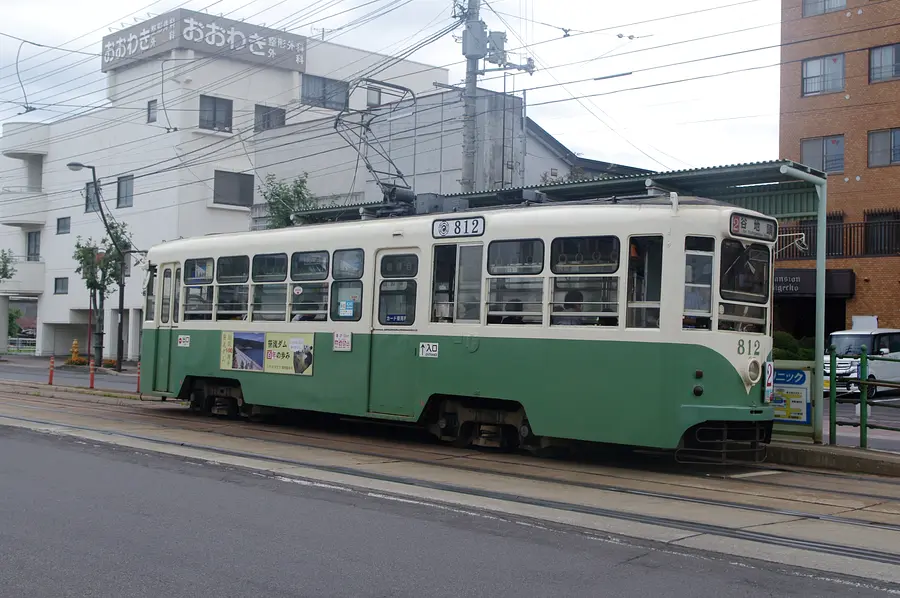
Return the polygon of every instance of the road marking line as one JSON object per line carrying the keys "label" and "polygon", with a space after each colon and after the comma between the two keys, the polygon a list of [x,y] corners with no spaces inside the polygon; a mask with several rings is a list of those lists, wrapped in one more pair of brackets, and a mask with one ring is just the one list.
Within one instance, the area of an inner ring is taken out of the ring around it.
{"label": "road marking line", "polygon": [[737,474],[735,474],[728,477],[733,478],[746,478],[780,474],[785,472],[779,471],[760,471]]}

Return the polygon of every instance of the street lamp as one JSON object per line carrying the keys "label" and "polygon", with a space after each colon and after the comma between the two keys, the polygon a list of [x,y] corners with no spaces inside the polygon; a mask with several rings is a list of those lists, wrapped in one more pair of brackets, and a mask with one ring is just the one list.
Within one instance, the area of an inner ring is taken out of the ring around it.
{"label": "street lamp", "polygon": [[[86,168],[91,170],[92,175],[94,199],[105,228],[118,252],[120,259],[119,286],[118,332],[116,362],[116,371],[121,372],[124,347],[123,331],[124,319],[124,288],[125,284],[124,275],[126,254],[119,245],[118,239],[111,233],[100,197],[95,167],[78,162],[71,162],[66,165],[71,171],[76,172]],[[99,357],[102,364],[102,328],[98,332],[101,340],[95,344],[95,351],[100,348],[100,355],[94,357]],[[98,320],[103,315],[99,314]]]}

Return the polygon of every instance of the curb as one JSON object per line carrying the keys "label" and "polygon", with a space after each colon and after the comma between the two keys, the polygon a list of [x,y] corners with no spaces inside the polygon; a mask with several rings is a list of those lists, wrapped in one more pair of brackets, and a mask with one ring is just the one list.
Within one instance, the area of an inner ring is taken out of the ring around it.
{"label": "curb", "polygon": [[6,380],[0,379],[5,389],[11,389],[27,391],[30,395],[52,398],[71,399],[73,394],[93,396],[117,399],[124,399],[130,401],[145,401],[154,402],[159,400],[155,397],[144,399],[142,394],[122,391],[95,389],[91,389],[83,387],[55,385],[51,386],[44,384],[32,384],[16,380]]}
{"label": "curb", "polygon": [[885,452],[876,452],[863,449],[825,445],[803,445],[779,442],[768,445],[766,462],[768,463],[867,474],[894,477],[900,477],[900,454]]}

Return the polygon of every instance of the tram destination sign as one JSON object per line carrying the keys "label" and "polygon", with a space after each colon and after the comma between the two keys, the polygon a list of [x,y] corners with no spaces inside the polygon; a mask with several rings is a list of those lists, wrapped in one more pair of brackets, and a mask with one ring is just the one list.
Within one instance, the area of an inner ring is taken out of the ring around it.
{"label": "tram destination sign", "polygon": [[[155,57],[166,58],[165,54],[177,49],[191,49],[212,57],[230,59],[305,73],[306,65],[307,37],[204,13],[181,9],[177,9],[105,36],[102,40],[101,61],[101,71],[105,72]],[[187,62],[188,66],[197,66],[193,62]]]}
{"label": "tram destination sign", "polygon": [[777,224],[775,220],[739,213],[732,213],[730,220],[730,231],[733,236],[757,239],[767,241],[775,241],[777,238]]}
{"label": "tram destination sign", "polygon": [[441,219],[433,221],[433,237],[437,239],[443,238],[466,237],[479,237],[483,235],[485,230],[485,221],[483,217],[477,215],[477,217],[446,219]]}

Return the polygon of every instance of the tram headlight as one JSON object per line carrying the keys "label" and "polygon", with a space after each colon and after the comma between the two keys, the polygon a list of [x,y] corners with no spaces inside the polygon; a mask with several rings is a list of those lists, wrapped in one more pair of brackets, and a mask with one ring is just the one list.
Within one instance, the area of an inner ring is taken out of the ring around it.
{"label": "tram headlight", "polygon": [[761,379],[762,371],[762,365],[758,359],[752,358],[748,363],[746,367],[746,374],[748,381],[752,384],[756,384]]}

